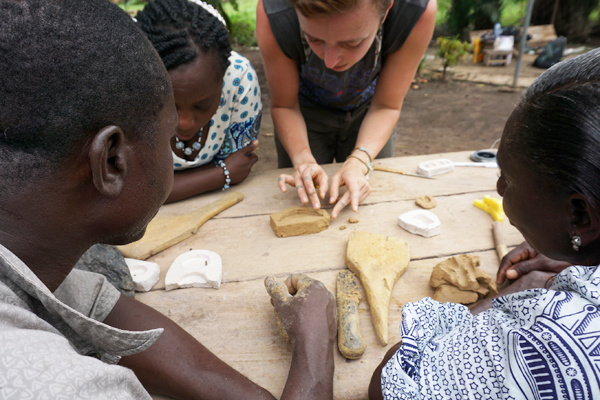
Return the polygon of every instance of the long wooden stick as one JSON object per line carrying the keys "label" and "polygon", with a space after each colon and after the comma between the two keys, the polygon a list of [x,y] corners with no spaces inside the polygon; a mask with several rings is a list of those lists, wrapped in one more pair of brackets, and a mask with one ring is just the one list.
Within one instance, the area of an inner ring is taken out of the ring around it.
{"label": "long wooden stick", "polygon": [[400,174],[403,175],[416,177],[430,179],[435,179],[434,177],[430,177],[422,175],[409,173],[405,171],[384,166],[378,165],[373,165],[373,169],[379,171],[394,173]]}
{"label": "long wooden stick", "polygon": [[500,261],[508,252],[507,246],[506,246],[502,229],[502,224],[498,221],[494,221],[492,224],[493,235],[497,253]]}

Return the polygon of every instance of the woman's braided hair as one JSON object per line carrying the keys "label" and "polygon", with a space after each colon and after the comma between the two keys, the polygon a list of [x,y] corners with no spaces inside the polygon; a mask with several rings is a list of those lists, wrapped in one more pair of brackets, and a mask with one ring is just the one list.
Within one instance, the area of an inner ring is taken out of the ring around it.
{"label": "woman's braided hair", "polygon": [[153,0],[148,3],[145,8],[136,15],[137,22],[161,57],[167,70],[170,70],[180,65],[192,62],[197,56],[197,50],[206,53],[212,50],[216,51],[219,63],[224,73],[229,65],[229,58],[231,51],[228,31],[222,22],[200,5],[184,0]]}

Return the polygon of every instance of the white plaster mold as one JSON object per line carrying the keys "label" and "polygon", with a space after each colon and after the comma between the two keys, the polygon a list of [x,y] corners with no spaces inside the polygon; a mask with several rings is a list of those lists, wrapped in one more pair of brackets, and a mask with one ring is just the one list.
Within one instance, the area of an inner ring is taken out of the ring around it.
{"label": "white plaster mold", "polygon": [[125,261],[130,271],[133,281],[135,290],[139,292],[147,292],[151,290],[154,285],[158,282],[160,274],[160,268],[157,263],[145,261],[129,258],[125,258]]}
{"label": "white plaster mold", "polygon": [[455,166],[451,160],[441,158],[439,159],[430,160],[419,163],[417,171],[417,174],[429,177],[442,174],[453,171]]}
{"label": "white plaster mold", "polygon": [[438,217],[433,213],[426,210],[418,209],[401,214],[398,218],[399,225],[406,230],[411,233],[427,237],[431,237],[440,234],[441,228],[441,223]]}
{"label": "white plaster mold", "polygon": [[165,279],[165,290],[170,290],[180,288],[188,288],[192,287],[203,288],[212,288],[219,289],[221,284],[222,276],[222,262],[221,257],[217,253],[207,250],[191,250],[178,256],[172,264],[167,272]]}

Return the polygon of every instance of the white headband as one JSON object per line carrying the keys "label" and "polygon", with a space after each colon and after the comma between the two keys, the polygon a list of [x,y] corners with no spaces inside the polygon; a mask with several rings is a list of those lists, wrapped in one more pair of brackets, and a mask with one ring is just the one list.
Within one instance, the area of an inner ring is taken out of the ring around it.
{"label": "white headband", "polygon": [[203,1],[199,0],[188,0],[191,2],[198,5],[203,8],[215,17],[226,27],[226,23],[224,19],[216,9],[211,5]]}

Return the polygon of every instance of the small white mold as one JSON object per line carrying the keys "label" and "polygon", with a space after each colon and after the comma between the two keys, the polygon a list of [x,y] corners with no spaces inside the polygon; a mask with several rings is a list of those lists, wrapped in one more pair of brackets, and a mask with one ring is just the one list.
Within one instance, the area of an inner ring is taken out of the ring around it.
{"label": "small white mold", "polygon": [[454,163],[450,160],[441,158],[439,159],[430,160],[419,163],[417,173],[418,174],[429,177],[446,173],[454,170]]}
{"label": "small white mold", "polygon": [[441,223],[438,217],[432,212],[425,210],[418,209],[404,213],[398,217],[399,225],[410,233],[417,234],[426,237],[431,237],[440,234],[441,227]]}
{"label": "small white mold", "polygon": [[179,288],[202,287],[219,289],[221,284],[222,274],[222,262],[221,257],[217,253],[207,250],[192,250],[178,256],[172,264],[167,272],[165,279],[165,290],[170,290]]}
{"label": "small white mold", "polygon": [[160,268],[157,263],[145,261],[129,258],[125,258],[125,261],[130,271],[134,285],[135,290],[139,292],[147,292],[151,290],[154,285],[158,282],[160,274]]}

